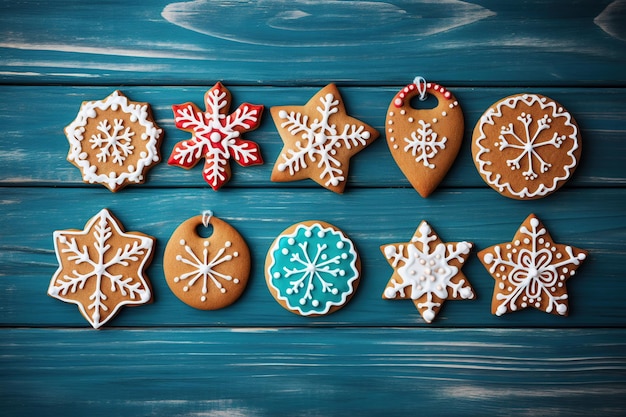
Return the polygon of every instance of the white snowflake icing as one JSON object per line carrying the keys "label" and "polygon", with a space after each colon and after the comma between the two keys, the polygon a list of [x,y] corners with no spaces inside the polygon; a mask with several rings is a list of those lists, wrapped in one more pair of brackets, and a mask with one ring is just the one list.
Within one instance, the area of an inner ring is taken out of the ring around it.
{"label": "white snowflake icing", "polygon": [[[508,310],[516,311],[518,299],[522,297],[521,308],[533,305],[539,308],[542,297],[546,297],[549,301],[546,312],[551,313],[555,307],[559,315],[566,315],[568,306],[562,301],[568,298],[567,293],[557,296],[551,294],[557,286],[562,287],[567,277],[574,274],[575,266],[579,265],[586,257],[585,253],[574,254],[572,246],[565,246],[566,259],[553,244],[541,237],[548,233],[544,227],[539,228],[539,220],[533,217],[530,221],[531,231],[524,226],[520,228],[520,232],[528,237],[521,240],[517,240],[505,246],[506,250],[504,255],[500,246],[495,246],[493,250],[495,254],[486,253],[483,259],[486,264],[490,265],[489,272],[503,281],[498,284],[501,290],[510,285],[508,294],[497,293],[497,299],[502,302],[497,306],[495,314],[500,316]],[[522,243],[531,245],[531,249],[518,248]]]}
{"label": "white snowflake icing", "polygon": [[290,134],[295,136],[301,134],[302,141],[295,142],[295,150],[291,149],[280,155],[283,161],[276,166],[280,172],[288,170],[291,175],[307,167],[307,163],[317,163],[318,168],[322,168],[320,179],[325,181],[325,186],[336,186],[345,179],[344,169],[335,157],[338,148],[342,146],[348,149],[359,145],[364,146],[371,137],[370,132],[362,125],[346,124],[338,130],[336,125],[330,123],[330,117],[339,111],[338,106],[340,102],[331,92],[320,98],[321,106],[316,107],[322,118],[311,121],[307,115],[303,115],[299,112],[288,112],[282,109],[278,115],[280,119],[287,120],[281,124],[281,128],[287,128]]}
{"label": "white snowflake icing", "polygon": [[228,249],[232,247],[232,242],[226,241],[223,246],[218,250],[216,255],[210,259],[208,249],[209,241],[204,241],[203,246],[202,255],[198,256],[188,244],[184,240],[180,240],[179,244],[183,247],[188,256],[177,255],[176,260],[192,267],[192,271],[181,274],[173,279],[175,283],[182,282],[184,283],[183,291],[187,292],[202,277],[202,284],[200,300],[203,302],[207,300],[206,295],[209,289],[209,283],[211,283],[222,293],[226,293],[226,289],[220,280],[227,281],[231,281],[235,284],[239,284],[239,279],[216,271],[215,267],[221,264],[239,256],[238,252],[233,252],[230,254],[225,254]]}
{"label": "white snowflake icing", "polygon": [[[449,264],[453,259],[462,264],[465,259],[462,255],[468,254],[473,244],[467,242],[449,243],[450,244],[439,243],[432,248],[430,243],[438,239],[427,222],[422,222],[418,228],[418,232],[407,246],[405,256],[404,245],[400,245],[397,249],[394,245],[386,246],[383,251],[387,259],[393,260],[392,265],[403,280],[398,283],[393,277],[390,281],[390,285],[384,291],[385,298],[392,299],[406,295],[405,290],[409,290],[411,299],[416,300],[427,294],[427,302],[417,304],[418,309],[427,308],[421,314],[429,324],[433,320],[436,314],[435,307],[440,307],[441,304],[433,301],[433,294],[442,299],[447,299],[449,289],[455,298],[459,295],[464,299],[472,298],[474,294],[471,286],[462,279],[456,284],[451,281],[459,272],[459,267]],[[414,242],[421,242],[422,250],[418,249]],[[397,268],[400,261],[403,265]]]}
{"label": "white snowflake icing", "polygon": [[415,158],[416,162],[422,162],[424,166],[432,169],[436,166],[430,162],[430,159],[435,157],[439,150],[444,149],[447,139],[446,137],[438,138],[438,134],[431,129],[431,124],[419,119],[420,127],[411,133],[411,138],[403,138],[407,144],[404,148],[405,152],[410,151]]}
{"label": "white snowflake icing", "polygon": [[[541,132],[549,128],[552,121],[546,113],[543,117],[536,121],[536,130],[532,133],[532,114],[521,113],[517,118],[523,126],[521,137],[517,134],[513,122],[501,127],[500,142],[495,144],[501,151],[509,148],[519,150],[519,156],[513,159],[507,160],[507,164],[513,170],[521,169],[520,161],[525,160],[524,166],[527,168],[521,173],[526,180],[532,180],[538,178],[539,174],[547,172],[552,165],[544,160],[541,155],[537,152],[538,147],[551,146],[559,148],[567,136],[555,132],[549,140],[537,141]],[[534,165],[536,162],[539,165],[537,173]]]}
{"label": "white snowflake icing", "polygon": [[100,133],[92,135],[91,139],[89,140],[92,144],[91,149],[99,149],[97,156],[98,162],[107,162],[108,157],[112,157],[113,162],[121,166],[128,156],[131,155],[134,148],[131,143],[131,139],[134,134],[128,126],[124,131],[123,119],[114,119],[114,123],[112,127],[107,119],[99,122],[97,128]]}
{"label": "white snowflake icing", "polygon": [[[475,140],[474,160],[480,173],[488,184],[502,193],[506,191],[519,198],[532,198],[545,196],[557,189],[560,184],[568,179],[577,165],[578,159],[575,153],[580,148],[578,128],[571,115],[565,109],[546,97],[533,94],[522,94],[505,99],[496,106],[489,109],[482,117],[477,127],[479,135]],[[518,106],[539,107],[545,112],[543,117],[536,121],[536,130],[532,132],[532,116],[522,113],[517,119],[521,124],[511,123],[500,128],[499,142],[495,141],[493,149],[485,130],[489,126],[495,126],[507,111],[514,111]],[[519,152],[516,158],[507,160],[507,164],[513,172],[522,169],[522,175],[527,184],[519,189],[508,175],[494,171],[491,153],[498,150],[513,149]],[[531,181],[538,178],[539,174],[547,172],[550,168],[554,169],[545,158],[552,153],[557,155],[557,152],[541,152],[545,157],[539,155],[539,150],[546,146],[553,146],[553,150],[562,149],[558,153],[563,162],[558,167],[559,172],[552,177],[551,182],[532,184]],[[556,119],[571,133],[565,135],[556,133],[549,139],[541,138],[540,133],[549,128]],[[521,128],[522,134],[515,130],[516,125]]]}
{"label": "white snowflake icing", "polygon": [[[138,271],[142,271],[154,244],[151,238],[122,232],[108,210],[104,209],[89,222],[83,231],[78,232],[68,231],[58,231],[54,233],[54,238],[57,255],[63,254],[68,255],[66,260],[82,270],[89,266],[87,272],[82,273],[75,269],[69,274],[63,274],[63,264],[59,258],[61,267],[52,279],[48,293],[55,298],[77,303],[94,328],[98,328],[108,321],[123,304],[139,304],[148,302],[151,297],[150,289],[142,275],[133,277]],[[94,290],[88,299],[93,302],[86,306],[72,299],[63,298],[69,294],[83,289],[90,280],[95,280]],[[93,230],[95,257],[90,252],[90,248],[85,245],[81,246],[73,236],[85,235]],[[127,299],[113,306],[107,305],[107,292],[112,293],[118,291]],[[131,239],[133,244],[127,243],[122,246],[113,246],[109,239],[114,236],[112,227],[115,227],[115,235]],[[116,274],[111,271],[114,266],[119,272],[119,265],[128,268],[132,262],[141,261],[138,269],[128,269],[127,274]],[[109,312],[102,321],[103,312]],[[111,250],[115,250],[115,254],[111,256]]]}

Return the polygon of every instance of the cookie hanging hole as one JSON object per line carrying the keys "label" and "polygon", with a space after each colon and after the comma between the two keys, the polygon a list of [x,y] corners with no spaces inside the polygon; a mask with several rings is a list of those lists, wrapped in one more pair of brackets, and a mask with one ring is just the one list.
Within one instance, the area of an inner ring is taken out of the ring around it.
{"label": "cookie hanging hole", "polygon": [[210,223],[206,226],[203,224],[199,224],[196,228],[196,233],[199,237],[204,238],[209,238],[213,233],[213,227]]}
{"label": "cookie hanging hole", "polygon": [[432,94],[427,94],[425,100],[420,100],[420,96],[418,94],[410,100],[410,104],[411,108],[419,110],[428,110],[433,109],[437,107],[439,103],[438,99]]}

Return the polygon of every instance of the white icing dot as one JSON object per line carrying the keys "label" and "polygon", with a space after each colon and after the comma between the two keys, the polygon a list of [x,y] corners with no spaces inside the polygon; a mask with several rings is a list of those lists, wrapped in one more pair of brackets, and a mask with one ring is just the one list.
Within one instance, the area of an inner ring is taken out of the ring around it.
{"label": "white icing dot", "polygon": [[403,109],[400,111],[401,115],[405,115],[406,113],[407,112]]}
{"label": "white icing dot", "polygon": [[346,260],[348,258],[348,254],[344,253],[341,254],[341,259]]}
{"label": "white icing dot", "polygon": [[409,123],[413,123],[414,122],[414,118],[410,117],[407,119]]}
{"label": "white icing dot", "polygon": [[235,278],[234,280],[233,278],[233,283],[235,284],[239,284],[240,280],[239,282],[239,279]]}
{"label": "white icing dot", "polygon": [[179,242],[181,246],[185,245],[186,243],[184,239],[181,239]]}
{"label": "white icing dot", "polygon": [[207,300],[206,296],[202,296],[201,299],[202,302],[205,302]]}
{"label": "white icing dot", "polygon": [[432,121],[433,123],[437,123],[438,119],[437,121],[437,118],[433,118]]}
{"label": "white icing dot", "polygon": [[226,248],[230,248],[232,246],[232,242],[228,241],[226,241],[224,245],[225,245]]}
{"label": "white icing dot", "polygon": [[443,111],[442,114],[442,116],[445,116],[443,117],[447,116],[447,112]]}
{"label": "white icing dot", "polygon": [[320,303],[319,302],[318,300],[313,300],[312,302],[312,306],[314,307],[318,307]]}
{"label": "white icing dot", "polygon": [[343,249],[345,245],[343,241],[338,241],[336,245],[337,248],[339,249]]}
{"label": "white icing dot", "polygon": [[304,233],[305,237],[309,238],[313,235],[312,234],[311,230],[306,230]]}
{"label": "white icing dot", "polygon": [[239,253],[238,252],[234,252],[232,256],[234,257],[238,257],[239,255]]}
{"label": "white icing dot", "polygon": [[280,272],[274,272],[273,274],[273,278],[278,279],[282,276],[281,275]]}
{"label": "white icing dot", "polygon": [[173,281],[176,283],[178,283],[180,280],[180,278],[178,277],[174,277]]}
{"label": "white icing dot", "polygon": [[305,305],[306,304],[306,300],[303,298],[299,300],[299,304],[301,305]]}
{"label": "white icing dot", "polygon": [[369,131],[366,131],[362,132],[362,135],[363,139],[368,140],[370,137],[370,133]]}
{"label": "white icing dot", "polygon": [[204,241],[203,243],[204,247],[208,247],[210,243],[208,242],[210,241]]}
{"label": "white icing dot", "polygon": [[226,293],[226,289],[225,288],[221,288],[220,291],[222,293]]}
{"label": "white icing dot", "polygon": [[293,293],[293,292],[292,288],[287,288],[285,291],[287,295],[292,295]]}
{"label": "white icing dot", "polygon": [[393,149],[396,149],[396,151],[399,147],[396,143],[394,146],[393,144]]}
{"label": "white icing dot", "polygon": [[281,252],[283,255],[287,255],[289,254],[289,250],[287,248],[283,248],[281,251]]}
{"label": "white icing dot", "polygon": [[325,234],[325,231],[321,230],[317,233],[317,236],[320,238],[324,238]]}
{"label": "white icing dot", "polygon": [[394,116],[394,112],[392,111],[390,111],[389,114],[389,116]]}
{"label": "white icing dot", "polygon": [[343,276],[347,275],[346,274],[345,270],[340,270],[339,273],[339,275],[343,277]]}
{"label": "white icing dot", "polygon": [[188,292],[189,288],[190,287],[184,286],[183,289],[184,292]]}
{"label": "white icing dot", "polygon": [[337,295],[339,291],[338,290],[337,288],[333,288],[331,291],[331,292],[333,295]]}
{"label": "white icing dot", "polygon": [[279,113],[279,118],[283,119],[288,118],[288,113],[284,110],[280,110]]}
{"label": "white icing dot", "polygon": [[323,254],[319,257],[323,260],[324,260],[328,259],[328,255],[324,253],[325,254]]}
{"label": "white icing dot", "polygon": [[389,120],[388,123],[389,125],[393,125],[393,121],[391,120]]}
{"label": "white icing dot", "polygon": [[288,241],[287,241],[290,246],[293,246],[295,243],[295,239],[293,238],[289,238]]}

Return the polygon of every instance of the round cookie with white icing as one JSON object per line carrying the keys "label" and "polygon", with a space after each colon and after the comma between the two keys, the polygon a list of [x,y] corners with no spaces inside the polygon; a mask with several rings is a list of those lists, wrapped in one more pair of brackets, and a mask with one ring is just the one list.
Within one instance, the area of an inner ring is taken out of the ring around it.
{"label": "round cookie with white icing", "polygon": [[521,200],[542,198],[559,189],[572,175],[578,164],[581,154],[581,140],[579,127],[570,113],[556,101],[538,94],[520,94],[507,97],[492,105],[482,116],[474,128],[472,152],[475,165],[483,179],[490,187],[507,197]]}
{"label": "round cookie with white icing", "polygon": [[145,182],[146,171],[160,161],[159,149],[162,138],[162,130],[154,122],[149,104],[131,101],[121,92],[117,90],[103,100],[83,102],[76,119],[64,129],[70,145],[67,160],[80,169],[85,183],[101,183],[111,191],[115,192],[130,184],[139,184]]}
{"label": "round cookie with white icing", "polygon": [[[428,82],[418,77],[413,84],[409,84],[397,93],[388,108],[385,128],[388,146],[395,161],[416,191],[423,197],[430,195],[449,171],[460,149],[464,132],[464,120],[462,111],[457,100],[451,92],[438,84]],[[437,106],[431,109],[419,109],[411,107],[411,99],[419,95],[421,100],[432,94],[438,101]]]}
{"label": "round cookie with white icing", "polygon": [[164,255],[163,265],[166,281],[172,292],[183,302],[195,308],[203,310],[214,310],[223,308],[232,304],[241,296],[246,287],[250,271],[250,252],[242,236],[230,224],[212,215],[208,221],[213,230],[212,234],[205,238],[200,236],[196,230],[207,222],[205,216],[196,216],[185,221],[175,230],[167,244]]}
{"label": "round cookie with white icing", "polygon": [[299,315],[313,317],[329,314],[343,307],[355,293],[361,277],[361,265],[358,253],[353,243],[341,230],[330,224],[320,221],[305,221],[291,226],[281,233],[272,244],[266,258],[265,273],[268,289],[279,304],[289,311]]}

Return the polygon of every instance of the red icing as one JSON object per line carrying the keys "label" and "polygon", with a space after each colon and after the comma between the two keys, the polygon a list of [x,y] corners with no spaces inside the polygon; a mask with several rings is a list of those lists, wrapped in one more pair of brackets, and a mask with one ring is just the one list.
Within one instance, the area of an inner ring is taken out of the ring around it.
{"label": "red icing", "polygon": [[[417,85],[413,83],[408,85],[401,90],[394,98],[393,103],[396,108],[402,108],[405,104],[405,98],[410,95],[408,93],[419,90]],[[452,98],[452,94],[446,89],[442,85],[434,84],[430,82],[426,84],[426,91],[431,93],[434,91],[441,93],[445,99],[449,100]],[[412,93],[409,97],[413,97]]]}

